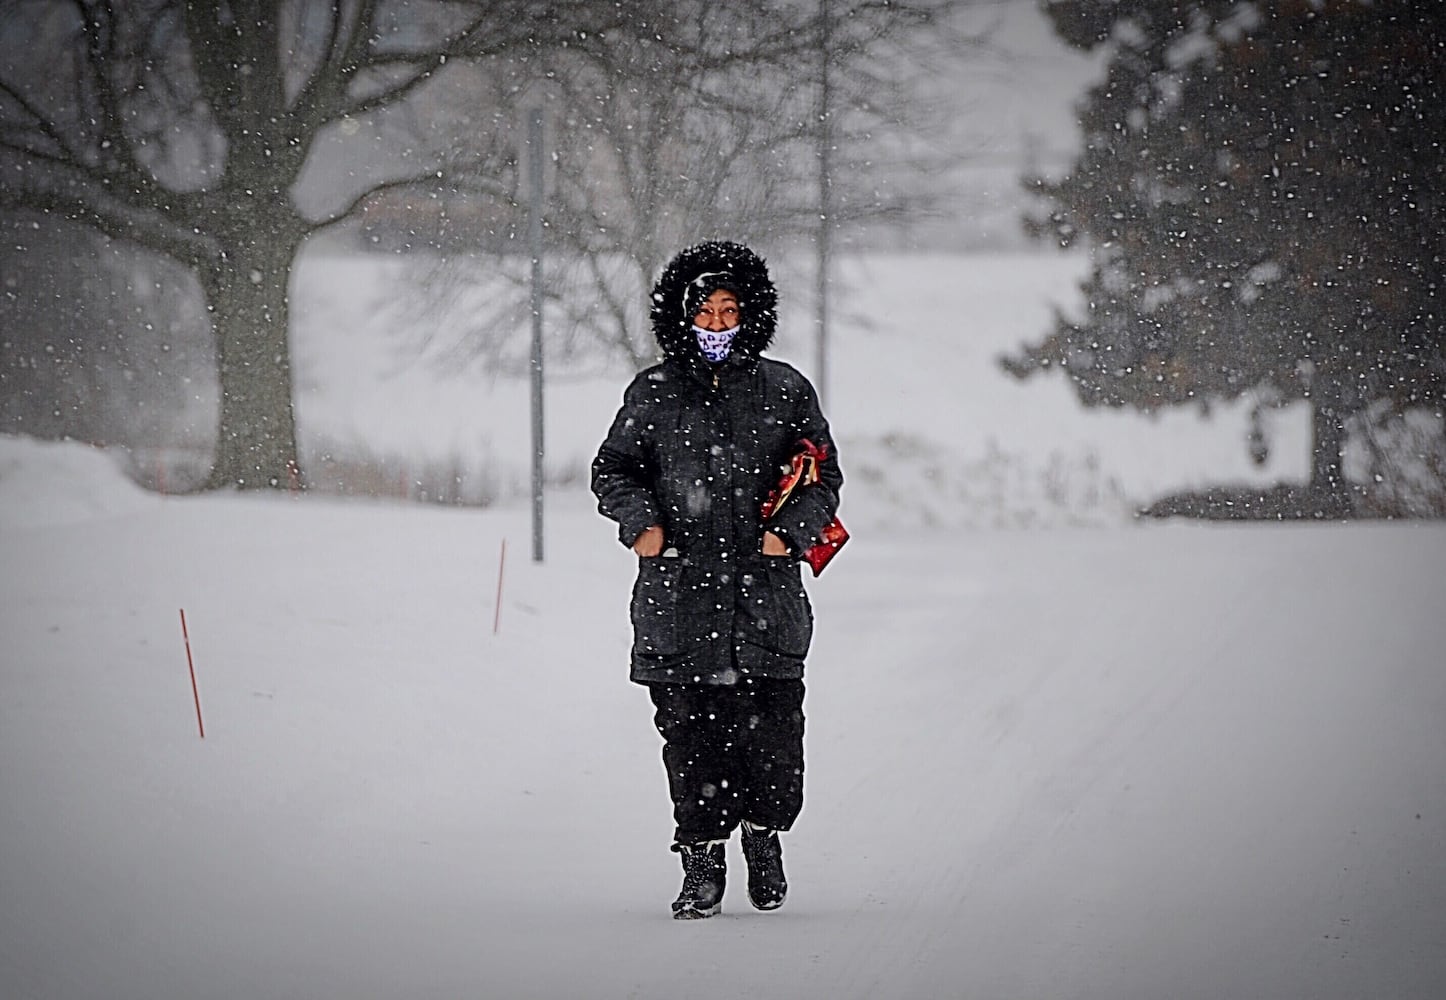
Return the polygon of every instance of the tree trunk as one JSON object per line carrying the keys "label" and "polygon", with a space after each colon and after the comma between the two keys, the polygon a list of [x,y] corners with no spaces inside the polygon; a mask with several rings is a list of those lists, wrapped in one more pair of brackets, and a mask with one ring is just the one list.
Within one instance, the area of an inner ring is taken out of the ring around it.
{"label": "tree trunk", "polygon": [[1329,387],[1320,385],[1318,380],[1311,394],[1312,408],[1312,435],[1311,474],[1309,491],[1316,516],[1333,518],[1349,516],[1353,508],[1349,486],[1343,473],[1343,458],[1346,441],[1345,417],[1336,392]]}
{"label": "tree trunk", "polygon": [[256,240],[230,240],[226,254],[206,281],[216,339],[221,396],[220,415],[215,459],[207,488],[297,488],[301,485],[295,429],[288,331],[289,276],[301,239],[269,234]]}

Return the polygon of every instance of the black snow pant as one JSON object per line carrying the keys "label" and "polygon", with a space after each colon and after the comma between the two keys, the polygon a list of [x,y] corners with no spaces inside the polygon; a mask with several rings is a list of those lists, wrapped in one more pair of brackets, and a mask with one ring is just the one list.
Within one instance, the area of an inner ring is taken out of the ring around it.
{"label": "black snow pant", "polygon": [[759,678],[734,685],[704,685],[657,683],[647,685],[656,710],[654,721],[664,740],[663,757],[674,807],[676,843],[689,844],[728,837],[742,820],[780,831],[789,830],[802,809],[803,787],[804,681]]}

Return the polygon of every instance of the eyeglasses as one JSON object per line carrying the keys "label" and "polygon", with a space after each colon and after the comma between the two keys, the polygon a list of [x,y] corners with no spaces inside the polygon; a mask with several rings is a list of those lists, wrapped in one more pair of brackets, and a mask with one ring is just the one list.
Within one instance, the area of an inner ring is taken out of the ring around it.
{"label": "eyeglasses", "polygon": [[699,308],[694,317],[699,318],[719,316],[725,319],[736,319],[740,314],[739,306],[732,304],[726,304],[717,309],[705,304]]}

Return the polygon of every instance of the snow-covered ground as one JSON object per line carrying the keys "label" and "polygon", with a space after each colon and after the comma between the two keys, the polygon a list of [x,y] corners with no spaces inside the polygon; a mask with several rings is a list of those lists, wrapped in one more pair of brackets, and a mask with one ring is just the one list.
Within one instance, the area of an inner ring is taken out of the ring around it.
{"label": "snow-covered ground", "polygon": [[[0,440],[0,992],[7,1000],[530,997],[989,998],[1427,1000],[1446,990],[1446,615],[1446,526],[1420,523],[1241,525],[1158,523],[1028,531],[889,525],[862,531],[822,578],[810,583],[820,627],[809,669],[807,808],[784,847],[793,889],[783,911],[752,912],[738,876],[717,919],[678,924],[667,911],[678,882],[665,784],[645,693],[626,682],[626,604],[633,563],[581,492],[550,495],[546,563],[530,563],[525,509],[466,510],[277,496],[161,498],[139,493],[99,454],[76,446]],[[185,608],[206,730],[200,739],[178,613]],[[508,542],[499,629],[493,633],[502,542]]]}

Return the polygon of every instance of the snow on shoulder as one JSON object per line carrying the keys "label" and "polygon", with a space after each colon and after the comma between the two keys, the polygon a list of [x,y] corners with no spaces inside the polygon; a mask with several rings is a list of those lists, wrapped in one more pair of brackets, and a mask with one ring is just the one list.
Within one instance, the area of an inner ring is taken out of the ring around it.
{"label": "snow on shoulder", "polygon": [[158,499],[132,483],[104,449],[82,443],[42,441],[23,436],[0,435],[0,528],[66,524],[129,514],[149,509]]}

